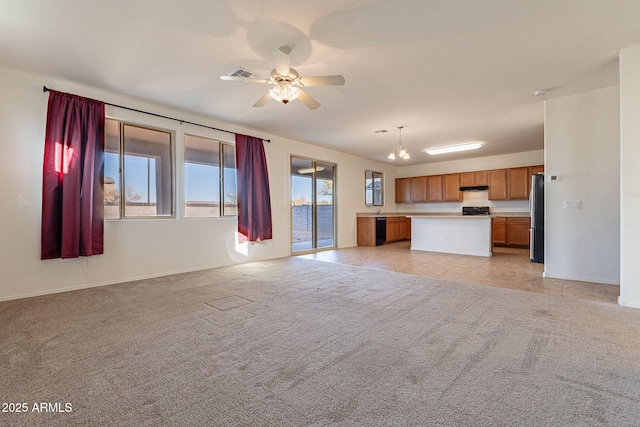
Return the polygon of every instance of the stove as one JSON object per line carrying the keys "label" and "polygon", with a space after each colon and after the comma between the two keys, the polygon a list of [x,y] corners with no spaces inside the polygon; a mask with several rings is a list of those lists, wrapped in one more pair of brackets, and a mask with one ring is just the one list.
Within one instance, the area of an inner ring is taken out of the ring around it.
{"label": "stove", "polygon": [[490,215],[489,207],[487,206],[482,207],[476,206],[464,206],[466,207],[462,207],[462,215]]}

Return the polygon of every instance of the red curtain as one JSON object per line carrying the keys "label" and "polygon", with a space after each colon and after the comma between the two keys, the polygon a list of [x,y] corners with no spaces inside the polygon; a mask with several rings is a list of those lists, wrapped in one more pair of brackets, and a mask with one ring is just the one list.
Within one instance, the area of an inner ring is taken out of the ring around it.
{"label": "red curtain", "polygon": [[236,134],[236,161],[237,175],[238,229],[241,242],[244,238],[250,241],[257,241],[272,239],[272,224],[269,183],[266,158],[262,139],[249,136]]}
{"label": "red curtain", "polygon": [[48,106],[44,153],[41,243],[41,259],[64,258],[76,258],[80,256],[89,256],[103,253],[103,201],[104,133],[105,111],[103,102],[54,91],[50,91]]}

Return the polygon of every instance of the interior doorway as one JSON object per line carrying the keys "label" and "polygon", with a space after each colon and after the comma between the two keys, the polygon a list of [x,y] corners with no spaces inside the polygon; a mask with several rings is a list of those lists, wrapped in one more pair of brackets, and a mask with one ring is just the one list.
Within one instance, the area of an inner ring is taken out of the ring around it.
{"label": "interior doorway", "polygon": [[335,193],[334,189],[336,165],[316,160],[291,156],[291,252],[297,254],[305,252],[313,252],[320,249],[335,248],[336,235],[335,224],[336,213],[335,208]]}

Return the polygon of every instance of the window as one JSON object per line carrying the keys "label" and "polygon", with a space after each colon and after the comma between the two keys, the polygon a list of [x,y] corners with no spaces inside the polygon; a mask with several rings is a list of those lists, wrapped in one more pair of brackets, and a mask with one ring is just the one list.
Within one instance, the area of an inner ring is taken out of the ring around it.
{"label": "window", "polygon": [[233,145],[207,138],[189,135],[185,135],[185,217],[209,217],[232,216],[237,215],[237,198],[235,149]]}
{"label": "window", "polygon": [[365,174],[365,206],[383,206],[383,173],[371,171],[366,169]]}
{"label": "window", "polygon": [[151,129],[124,123],[108,118],[105,122],[105,154],[104,191],[105,219],[114,219],[138,217],[173,217],[173,211],[173,149],[172,134],[166,131]]}

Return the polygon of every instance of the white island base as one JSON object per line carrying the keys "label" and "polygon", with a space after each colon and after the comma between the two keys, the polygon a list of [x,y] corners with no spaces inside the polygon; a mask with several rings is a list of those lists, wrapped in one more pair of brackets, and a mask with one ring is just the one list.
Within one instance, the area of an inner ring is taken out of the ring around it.
{"label": "white island base", "polygon": [[416,250],[460,254],[488,257],[492,256],[492,237],[491,220],[489,216],[474,215],[464,216],[442,216],[434,215],[432,216],[411,216],[411,249]]}

